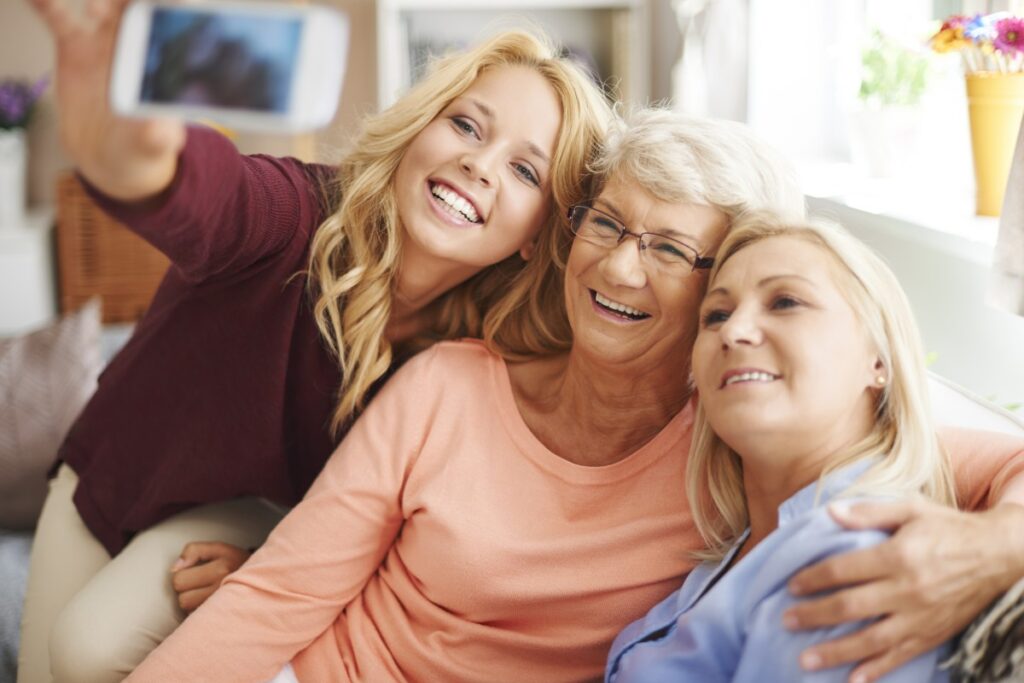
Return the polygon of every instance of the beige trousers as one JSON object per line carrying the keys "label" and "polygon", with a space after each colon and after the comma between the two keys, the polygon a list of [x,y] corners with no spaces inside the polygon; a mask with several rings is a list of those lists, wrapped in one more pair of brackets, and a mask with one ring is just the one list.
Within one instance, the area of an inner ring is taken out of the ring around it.
{"label": "beige trousers", "polygon": [[66,464],[52,481],[35,534],[22,624],[17,683],[102,683],[121,680],[185,618],[170,582],[170,568],[186,544],[195,541],[219,541],[246,548],[260,545],[285,511],[261,499],[241,499],[199,507],[183,512],[140,533],[113,560],[84,525],[71,499],[79,479]]}

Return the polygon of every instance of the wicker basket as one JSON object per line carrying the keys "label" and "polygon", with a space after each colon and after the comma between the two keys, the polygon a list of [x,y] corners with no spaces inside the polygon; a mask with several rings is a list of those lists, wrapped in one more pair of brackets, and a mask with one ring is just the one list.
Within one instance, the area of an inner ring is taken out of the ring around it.
{"label": "wicker basket", "polygon": [[145,312],[169,264],[168,259],[160,252],[99,209],[72,173],[63,173],[57,180],[57,245],[60,307],[65,312],[77,309],[93,296],[99,296],[102,301],[103,319],[105,323],[135,322]]}

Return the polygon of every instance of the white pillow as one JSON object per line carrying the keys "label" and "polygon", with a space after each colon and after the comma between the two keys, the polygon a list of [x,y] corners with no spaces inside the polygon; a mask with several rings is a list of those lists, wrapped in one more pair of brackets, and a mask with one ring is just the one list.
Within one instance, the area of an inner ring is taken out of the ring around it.
{"label": "white pillow", "polygon": [[46,473],[55,460],[58,448],[71,425],[93,392],[102,366],[100,344],[101,320],[99,299],[94,299],[77,311],[66,316],[47,328],[18,337],[0,340],[0,527],[11,529],[28,529],[34,526],[47,492]]}

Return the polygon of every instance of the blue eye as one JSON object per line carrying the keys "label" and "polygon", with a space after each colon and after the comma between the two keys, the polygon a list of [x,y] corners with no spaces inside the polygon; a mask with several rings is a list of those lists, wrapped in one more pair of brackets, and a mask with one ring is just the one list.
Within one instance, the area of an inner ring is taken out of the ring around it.
{"label": "blue eye", "polygon": [[451,119],[455,127],[461,132],[479,138],[479,136],[474,126],[466,119],[462,117],[456,116]]}
{"label": "blue eye", "polygon": [[531,169],[526,165],[514,162],[513,167],[522,178],[534,186],[539,186],[540,182]]}

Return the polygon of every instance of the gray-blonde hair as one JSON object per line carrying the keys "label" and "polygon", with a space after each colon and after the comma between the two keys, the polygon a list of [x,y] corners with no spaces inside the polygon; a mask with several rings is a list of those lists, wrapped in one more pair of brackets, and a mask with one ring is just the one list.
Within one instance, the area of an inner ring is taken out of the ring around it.
{"label": "gray-blonde hair", "polygon": [[[877,254],[837,224],[818,222],[795,222],[764,214],[751,214],[736,222],[720,248],[709,282],[713,283],[724,264],[743,248],[772,237],[787,236],[805,240],[821,249],[834,260],[835,284],[865,328],[882,364],[888,381],[879,390],[874,427],[869,435],[827,464],[819,481],[835,469],[864,458],[878,456],[878,460],[841,495],[869,494],[905,497],[919,495],[952,506],[956,501],[950,464],[941,449],[932,422],[923,349],[911,307],[895,275]],[[709,550],[696,554],[702,559],[720,559],[748,524],[740,457],[715,434],[702,408],[698,406],[694,429],[694,437],[687,467],[687,491],[696,524]]]}
{"label": "gray-blonde hair", "polygon": [[732,218],[747,212],[768,210],[792,220],[801,221],[805,216],[805,202],[792,166],[782,155],[755,135],[746,125],[731,121],[688,116],[657,107],[650,107],[623,114],[612,126],[592,169],[597,193],[612,178],[622,178],[634,181],[655,197],[663,201],[711,205]]}

